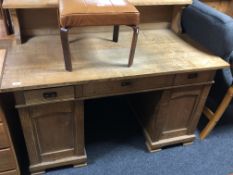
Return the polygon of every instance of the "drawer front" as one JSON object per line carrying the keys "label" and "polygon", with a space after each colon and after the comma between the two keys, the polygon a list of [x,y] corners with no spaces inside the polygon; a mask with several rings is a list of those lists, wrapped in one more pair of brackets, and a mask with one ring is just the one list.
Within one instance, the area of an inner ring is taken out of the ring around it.
{"label": "drawer front", "polygon": [[92,83],[84,85],[83,90],[83,94],[85,97],[98,96],[103,96],[112,94],[116,94],[136,92],[140,91],[153,89],[171,86],[173,81],[173,77],[172,75],[166,76],[168,75],[164,76],[153,77],[141,78],[127,80],[113,81],[102,82]]}
{"label": "drawer front", "polygon": [[187,84],[200,83],[210,81],[212,81],[214,76],[214,72],[211,71],[205,72],[188,73],[184,74],[177,74],[175,78],[174,85],[182,85]]}
{"label": "drawer front", "polygon": [[52,101],[56,101],[69,100],[74,99],[74,88],[71,86],[68,87],[54,88],[53,88],[37,90],[25,91],[24,93],[25,101],[27,105],[34,104],[47,103]]}
{"label": "drawer front", "polygon": [[5,171],[12,170],[16,168],[16,166],[12,151],[10,149],[6,149],[4,150],[0,150],[0,172]]}
{"label": "drawer front", "polygon": [[0,123],[0,149],[6,148],[10,146],[9,140],[5,129],[2,123]]}
{"label": "drawer front", "polygon": [[19,175],[19,173],[15,170],[9,170],[11,171],[0,172],[0,175]]}

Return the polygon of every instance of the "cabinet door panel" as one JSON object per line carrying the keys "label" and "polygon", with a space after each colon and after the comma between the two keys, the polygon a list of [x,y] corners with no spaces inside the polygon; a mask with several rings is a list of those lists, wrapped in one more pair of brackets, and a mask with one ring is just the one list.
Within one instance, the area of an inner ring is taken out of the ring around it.
{"label": "cabinet door panel", "polygon": [[162,109],[167,111],[165,116],[164,117],[166,118],[163,125],[163,131],[161,137],[161,139],[171,138],[172,137],[177,136],[175,137],[181,136],[187,134],[189,123],[195,112],[197,105],[198,105],[202,88],[198,87],[193,87],[191,88],[184,88],[171,91],[170,99],[169,102],[166,107]]}
{"label": "cabinet door panel", "polygon": [[19,107],[20,119],[23,130],[30,162],[30,171],[33,172],[44,171],[49,168],[52,168],[65,165],[78,165],[86,163],[86,155],[84,145],[84,123],[83,114],[84,106],[83,101],[69,101],[65,102],[62,102],[46,104],[42,104],[35,106],[23,107]]}
{"label": "cabinet door panel", "polygon": [[56,158],[58,158],[60,153],[63,158],[63,152],[67,152],[65,154],[72,154],[74,146],[74,115],[73,109],[74,107],[73,102],[67,102],[65,103],[51,104],[33,107],[30,108],[30,113],[37,138],[38,145],[41,156],[45,158],[48,157],[52,157],[49,155],[56,155]]}
{"label": "cabinet door panel", "polygon": [[33,122],[34,122],[35,129],[38,137],[40,149],[41,154],[42,153],[46,153],[63,149],[68,149],[73,147],[74,143],[73,144],[73,139],[69,139],[74,137],[73,130],[73,126],[72,124],[73,122],[71,114],[63,114],[59,113],[53,115],[53,114],[36,118]]}
{"label": "cabinet door panel", "polygon": [[[167,117],[167,121],[165,125],[165,130],[174,130],[187,127],[188,122],[192,114],[196,107],[198,101],[199,93],[200,95],[200,90],[198,91],[192,91],[188,90],[186,91],[182,91],[184,92],[180,94],[178,91],[178,95],[176,92],[173,93],[169,103],[168,105],[169,113]],[[174,120],[173,121],[173,122],[170,121]]]}

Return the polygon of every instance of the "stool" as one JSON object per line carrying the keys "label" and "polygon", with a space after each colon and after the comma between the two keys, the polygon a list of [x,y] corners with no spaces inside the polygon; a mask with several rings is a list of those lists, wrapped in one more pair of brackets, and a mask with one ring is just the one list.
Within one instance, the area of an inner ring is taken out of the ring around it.
{"label": "stool", "polygon": [[119,31],[119,25],[126,25],[132,27],[134,32],[129,56],[128,67],[130,67],[133,63],[134,56],[136,47],[139,30],[138,23],[139,25],[139,19],[140,15],[137,9],[131,4],[125,0],[59,0],[60,33],[65,63],[65,67],[67,71],[72,71],[72,66],[70,50],[68,37],[68,33],[69,29],[74,27],[91,26],[110,26],[110,25],[114,26],[113,35],[113,41],[116,42],[118,41]]}

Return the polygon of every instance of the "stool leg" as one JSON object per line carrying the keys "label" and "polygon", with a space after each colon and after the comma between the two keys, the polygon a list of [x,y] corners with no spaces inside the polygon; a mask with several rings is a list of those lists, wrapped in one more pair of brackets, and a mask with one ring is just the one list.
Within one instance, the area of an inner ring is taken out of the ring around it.
{"label": "stool leg", "polygon": [[68,71],[72,71],[72,66],[71,57],[69,44],[68,35],[68,29],[64,28],[61,28],[60,31],[61,41],[63,50],[65,65],[66,70]]}
{"label": "stool leg", "polygon": [[114,42],[118,42],[119,34],[119,30],[120,26],[118,25],[114,25],[113,34],[113,40]]}
{"label": "stool leg", "polygon": [[133,63],[134,56],[136,48],[138,37],[139,31],[139,27],[137,26],[131,26],[133,29],[133,33],[134,31],[131,45],[131,48],[129,58],[128,67],[130,67]]}

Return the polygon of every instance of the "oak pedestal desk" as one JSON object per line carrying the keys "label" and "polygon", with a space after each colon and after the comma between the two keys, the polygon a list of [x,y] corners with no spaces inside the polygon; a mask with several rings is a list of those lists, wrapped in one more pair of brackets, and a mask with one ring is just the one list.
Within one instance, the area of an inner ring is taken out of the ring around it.
{"label": "oak pedestal desk", "polygon": [[30,173],[38,173],[54,167],[68,164],[78,166],[86,164],[86,156],[84,140],[84,101],[88,99],[125,94],[129,94],[130,105],[137,115],[145,133],[147,146],[150,151],[158,150],[165,146],[178,143],[191,143],[195,137],[194,133],[215,74],[217,69],[225,68],[229,65],[221,59],[208,53],[192,42],[185,36],[176,34],[169,29],[155,29],[151,26],[141,26],[141,31],[135,56],[135,62],[131,69],[125,66],[125,59],[128,55],[131,36],[130,31],[124,30],[120,33],[119,43],[110,42],[112,35],[111,30],[103,33],[81,33],[77,35],[71,35],[71,47],[73,66],[73,72],[64,72],[63,56],[59,36],[39,36],[31,38],[24,44],[18,45],[13,43],[9,49],[3,65],[1,77],[1,92],[11,92],[15,94],[16,106],[18,110],[30,160]]}

